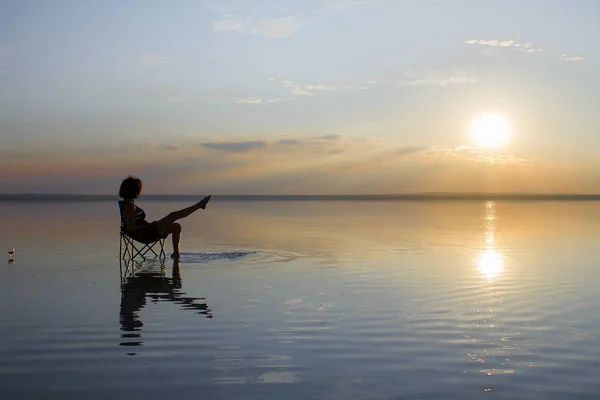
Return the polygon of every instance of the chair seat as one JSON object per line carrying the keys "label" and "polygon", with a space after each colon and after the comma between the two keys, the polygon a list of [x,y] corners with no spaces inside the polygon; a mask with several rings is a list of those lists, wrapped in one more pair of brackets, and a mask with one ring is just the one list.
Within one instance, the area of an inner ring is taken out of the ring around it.
{"label": "chair seat", "polygon": [[[141,242],[129,235],[125,231],[125,220],[123,216],[123,201],[118,201],[121,218],[120,235],[120,258],[124,260],[128,258],[132,260],[139,256],[144,259],[146,255],[150,252],[160,259],[164,260],[166,256],[164,249],[164,242],[168,234],[162,235],[156,240],[148,243]],[[153,248],[158,244],[159,246],[158,253]]]}

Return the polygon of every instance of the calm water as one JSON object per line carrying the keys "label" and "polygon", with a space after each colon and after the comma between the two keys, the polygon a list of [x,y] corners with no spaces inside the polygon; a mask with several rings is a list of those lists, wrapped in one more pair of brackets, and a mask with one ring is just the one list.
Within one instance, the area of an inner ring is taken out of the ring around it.
{"label": "calm water", "polygon": [[[148,261],[138,265],[119,265],[118,214],[116,203],[0,203],[0,247],[16,247],[15,263],[0,262],[0,399],[132,399],[263,399],[600,399],[600,319],[598,293],[600,286],[600,203],[579,202],[222,202],[214,201],[207,210],[183,220],[182,263]],[[147,202],[139,200],[151,219],[187,204],[175,202]]]}

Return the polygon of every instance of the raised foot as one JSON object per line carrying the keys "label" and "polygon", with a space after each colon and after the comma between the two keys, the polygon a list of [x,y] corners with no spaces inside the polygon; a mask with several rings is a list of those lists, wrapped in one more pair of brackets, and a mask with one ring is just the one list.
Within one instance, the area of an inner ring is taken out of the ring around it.
{"label": "raised foot", "polygon": [[206,197],[200,202],[200,208],[202,209],[206,209],[206,205],[207,205],[211,198],[211,195],[210,195]]}

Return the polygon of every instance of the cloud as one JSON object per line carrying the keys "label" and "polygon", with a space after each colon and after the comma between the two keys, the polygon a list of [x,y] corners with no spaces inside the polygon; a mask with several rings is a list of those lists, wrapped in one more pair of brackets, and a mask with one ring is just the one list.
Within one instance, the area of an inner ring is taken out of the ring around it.
{"label": "cloud", "polygon": [[524,165],[531,164],[535,161],[534,159],[517,157],[500,154],[488,154],[482,150],[468,146],[463,145],[452,148],[443,146],[429,146],[420,152],[425,159],[440,161],[447,160],[453,160],[468,161],[478,163],[501,165]]}
{"label": "cloud", "polygon": [[[454,191],[582,191],[597,192],[600,188],[599,163],[576,163],[550,158],[545,161],[526,159],[504,154],[483,151],[467,146],[417,146],[395,147],[390,141],[343,136],[344,141],[324,141],[314,137],[286,136],[254,139],[262,149],[240,153],[240,147],[251,148],[242,141],[213,143],[213,148],[165,143],[154,144],[154,150],[135,150],[136,142],[115,150],[111,148],[93,149],[94,154],[81,154],[80,149],[73,147],[71,151],[52,152],[45,148],[46,154],[26,153],[15,154],[8,150],[0,150],[0,178],[5,180],[4,190],[11,192],[34,191],[112,193],[115,184],[128,174],[139,175],[147,185],[147,192],[189,193],[190,188],[194,188],[194,194],[209,191],[219,194],[307,194],[382,193]],[[161,157],[147,157],[151,151]],[[105,162],[108,153],[112,162]],[[235,152],[230,150],[231,146],[238,147]],[[172,146],[176,151],[166,151]]]}
{"label": "cloud", "polygon": [[416,70],[412,69],[406,71],[404,75],[404,79],[398,82],[398,86],[408,87],[425,86],[444,86],[456,84],[476,83],[479,79],[471,75],[469,71],[465,70],[450,71],[430,69],[426,69]]}
{"label": "cloud", "polygon": [[137,146],[143,149],[149,149],[156,148],[157,146],[157,144],[153,142],[141,142],[137,144]]}
{"label": "cloud", "polygon": [[250,24],[250,29],[252,33],[262,35],[273,38],[282,38],[291,36],[296,32],[300,25],[300,23],[293,17],[284,17],[282,18],[274,18],[264,19],[256,23]]}
{"label": "cloud", "polygon": [[249,97],[245,98],[237,98],[236,101],[237,103],[244,104],[259,104],[263,102],[264,101],[260,98],[254,97]]}
{"label": "cloud", "polygon": [[278,98],[268,98],[250,97],[246,97],[244,98],[237,98],[235,99],[236,103],[243,104],[252,104],[271,103],[276,103],[281,101],[284,99]]}
{"label": "cloud", "polygon": [[267,141],[261,140],[251,140],[253,141],[231,142],[213,142],[203,143],[202,146],[208,148],[221,151],[228,152],[235,152],[233,153],[245,152],[262,148],[268,145]]}
{"label": "cloud", "polygon": [[[300,85],[289,79],[279,80],[282,87],[288,92],[291,97],[283,98],[264,98],[256,96],[233,98],[237,103],[248,104],[275,103],[287,100],[293,100],[297,97],[304,96],[313,96],[319,93],[332,92],[342,90],[352,89],[352,86],[335,86],[323,84],[308,84]],[[274,82],[276,78],[270,77],[266,80],[269,82]]]}
{"label": "cloud", "polygon": [[302,5],[300,14],[292,15],[288,10],[293,2],[288,2],[273,0],[266,2],[262,2],[242,0],[213,0],[203,2],[204,8],[218,16],[212,23],[214,30],[221,32],[235,32],[246,35],[260,35],[271,38],[285,38],[293,36],[305,23],[321,14],[333,13],[352,14],[374,3],[381,3],[386,0],[313,0],[297,2]]}
{"label": "cloud", "polygon": [[312,96],[319,92],[328,92],[335,91],[341,89],[349,89],[350,86],[337,87],[323,84],[316,84],[300,85],[296,84],[293,80],[281,80],[280,82],[282,86],[288,90],[291,95],[296,96]]}
{"label": "cloud", "polygon": [[225,32],[230,32],[232,31],[244,34],[255,34],[273,38],[283,38],[292,36],[300,27],[300,21],[294,17],[265,18],[255,21],[249,18],[235,17],[231,18],[224,18],[213,21],[213,27],[216,31]]}
{"label": "cloud", "polygon": [[[533,53],[549,51],[549,48],[541,47],[529,42],[525,43],[519,43],[513,40],[491,40],[473,39],[469,39],[464,42],[471,45],[481,45],[494,47],[513,48],[526,53]],[[579,66],[584,65],[585,61],[585,57],[566,53],[559,54],[560,59],[572,62],[574,65]]]}
{"label": "cloud", "polygon": [[308,91],[300,86],[298,86],[293,82],[295,81],[287,80],[283,80],[279,82],[283,85],[283,87],[289,90],[290,94],[297,96],[312,96],[313,94]]}
{"label": "cloud", "polygon": [[572,62],[576,65],[583,65],[585,62],[585,57],[566,53],[564,53],[560,55],[561,59]]}
{"label": "cloud", "polygon": [[530,53],[540,52],[547,51],[547,49],[538,46],[533,43],[528,42],[526,43],[518,43],[513,40],[497,40],[475,39],[469,39],[464,42],[472,45],[481,45],[494,47],[513,48],[523,52]]}
{"label": "cloud", "polygon": [[164,54],[147,54],[140,57],[134,61],[135,64],[143,66],[149,66],[170,65],[179,64],[179,61],[171,56]]}
{"label": "cloud", "polygon": [[317,84],[319,85],[305,85],[304,88],[309,91],[334,91],[338,89],[334,87],[321,84]]}
{"label": "cloud", "polygon": [[317,139],[326,140],[338,140],[342,137],[340,135],[336,134],[329,134],[320,137]]}
{"label": "cloud", "polygon": [[277,144],[282,145],[291,146],[300,145],[302,142],[298,140],[294,139],[282,139],[277,142]]}
{"label": "cloud", "polygon": [[168,144],[166,145],[161,146],[166,150],[175,151],[181,148],[181,146],[180,145],[172,144]]}
{"label": "cloud", "polygon": [[405,147],[400,149],[397,153],[397,154],[401,156],[413,154],[421,152],[429,149],[429,146],[415,146],[411,147]]}

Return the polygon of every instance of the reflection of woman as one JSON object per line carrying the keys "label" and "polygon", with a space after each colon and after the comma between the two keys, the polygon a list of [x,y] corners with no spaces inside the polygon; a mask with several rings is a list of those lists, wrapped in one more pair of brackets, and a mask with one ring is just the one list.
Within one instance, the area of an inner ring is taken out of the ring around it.
{"label": "reflection of woman", "polygon": [[[179,290],[182,286],[182,282],[180,274],[179,260],[174,260],[173,265],[172,278],[168,278],[162,273],[157,271],[155,272],[143,271],[136,273],[132,276],[125,279],[125,283],[122,286],[122,293],[120,309],[120,316],[121,330],[127,332],[135,332],[140,330],[143,325],[137,314],[146,304],[146,296],[151,295],[154,300],[170,301],[182,305],[184,309],[196,310],[199,314],[203,314],[208,318],[212,318],[212,313],[205,302],[195,302],[204,299],[200,298],[185,297]],[[140,333],[124,333],[121,338],[140,338]],[[131,346],[140,345],[142,342],[126,342],[120,344]]]}
{"label": "reflection of woman", "polygon": [[175,221],[182,219],[190,215],[199,209],[205,209],[207,204],[210,200],[211,196],[206,197],[194,205],[181,210],[172,212],[160,220],[149,223],[145,220],[146,214],[141,208],[134,204],[134,200],[138,198],[142,190],[142,181],[138,178],[131,176],[122,181],[118,195],[123,199],[123,216],[125,223],[125,233],[137,241],[144,243],[152,243],[162,237],[172,234],[173,253],[172,258],[179,258],[179,243],[181,231],[181,225]]}

